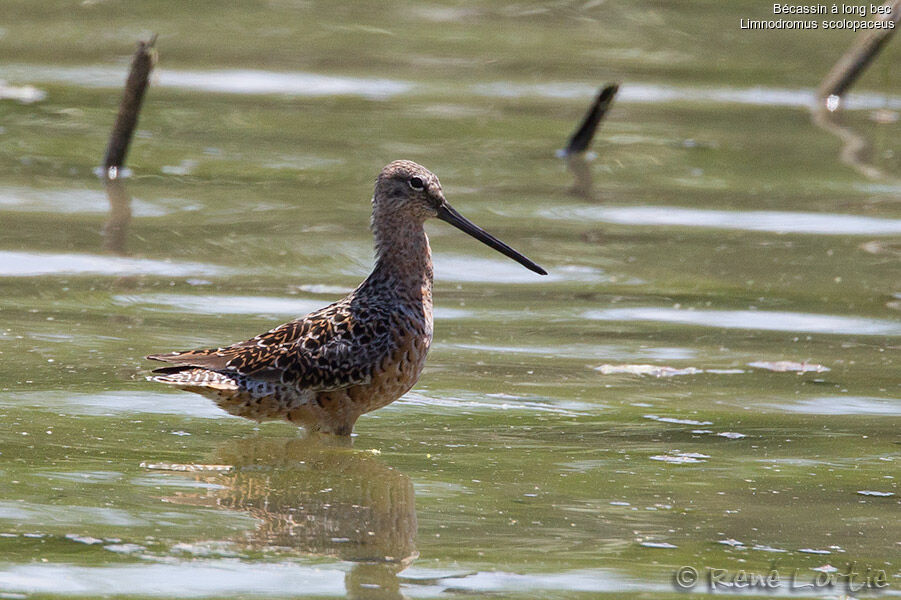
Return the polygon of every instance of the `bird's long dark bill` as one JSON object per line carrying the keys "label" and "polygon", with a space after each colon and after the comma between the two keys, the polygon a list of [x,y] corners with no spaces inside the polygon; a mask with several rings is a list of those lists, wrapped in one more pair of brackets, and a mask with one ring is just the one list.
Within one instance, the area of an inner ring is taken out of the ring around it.
{"label": "bird's long dark bill", "polygon": [[457,228],[521,264],[530,270],[541,275],[547,275],[547,271],[512,248],[491,235],[464,217],[450,206],[445,203],[438,208],[437,217]]}

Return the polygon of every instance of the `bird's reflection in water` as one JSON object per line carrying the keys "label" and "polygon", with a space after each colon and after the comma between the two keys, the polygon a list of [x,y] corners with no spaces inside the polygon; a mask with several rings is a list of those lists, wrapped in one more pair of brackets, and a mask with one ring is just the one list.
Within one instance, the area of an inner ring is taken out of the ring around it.
{"label": "bird's reflection in water", "polygon": [[386,465],[371,453],[350,448],[349,443],[322,437],[296,438],[271,438],[255,437],[231,442],[216,450],[213,462],[234,467],[225,473],[199,475],[203,480],[218,485],[203,494],[182,494],[168,499],[174,502],[246,511],[261,521],[258,528],[236,541],[254,548],[290,548],[305,554],[333,557],[355,563],[344,579],[349,598],[402,598],[398,576],[418,555],[415,545],[417,523],[412,482],[407,476]]}

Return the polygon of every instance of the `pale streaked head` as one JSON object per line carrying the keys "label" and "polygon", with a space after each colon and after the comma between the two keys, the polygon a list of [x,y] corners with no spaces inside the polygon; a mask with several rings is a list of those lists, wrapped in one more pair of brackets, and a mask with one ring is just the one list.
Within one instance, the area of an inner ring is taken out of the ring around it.
{"label": "pale streaked head", "polygon": [[442,188],[437,176],[424,167],[414,162],[405,160],[396,160],[384,167],[377,179],[373,199],[373,214],[375,219],[379,213],[400,213],[423,222],[427,219],[436,217],[450,224],[521,264],[536,273],[546,275],[546,270],[468,220],[450,206],[445,199]]}

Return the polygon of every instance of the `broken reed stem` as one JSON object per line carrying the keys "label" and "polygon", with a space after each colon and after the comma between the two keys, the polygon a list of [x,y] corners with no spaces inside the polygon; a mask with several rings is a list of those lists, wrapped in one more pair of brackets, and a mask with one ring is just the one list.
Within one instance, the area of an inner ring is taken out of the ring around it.
{"label": "broken reed stem", "polygon": [[891,13],[876,16],[876,20],[893,21],[896,28],[878,28],[862,30],[851,47],[836,63],[831,70],[823,80],[818,90],[818,98],[824,99],[830,96],[841,96],[847,91],[878,53],[895,31],[901,18],[901,0],[890,0],[883,6],[891,6]]}
{"label": "broken reed stem", "polygon": [[155,53],[153,49],[157,36],[155,35],[147,42],[139,41],[137,49],[134,55],[117,117],[106,149],[103,166],[105,178],[116,178],[124,163],[137,121],[140,110],[151,72],[155,63]]}

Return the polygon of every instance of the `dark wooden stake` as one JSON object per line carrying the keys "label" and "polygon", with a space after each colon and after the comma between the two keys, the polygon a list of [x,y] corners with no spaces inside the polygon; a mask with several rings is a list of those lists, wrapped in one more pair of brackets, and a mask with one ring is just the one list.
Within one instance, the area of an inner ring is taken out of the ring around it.
{"label": "dark wooden stake", "polygon": [[584,117],[580,125],[572,135],[562,153],[565,156],[586,152],[594,137],[598,126],[608,110],[619,88],[618,84],[611,84],[602,88]]}
{"label": "dark wooden stake", "polygon": [[891,14],[877,15],[876,20],[896,23],[894,28],[887,27],[862,30],[849,50],[842,56],[823,80],[818,90],[818,97],[823,100],[831,96],[842,96],[858,78],[889,39],[898,27],[899,19],[901,19],[901,0],[889,0],[884,6],[891,7]]}
{"label": "dark wooden stake", "polygon": [[116,179],[124,163],[137,121],[140,110],[151,72],[155,62],[155,53],[153,49],[157,36],[155,35],[147,42],[139,41],[137,49],[134,55],[116,121],[110,136],[103,163],[104,176],[109,179]]}
{"label": "dark wooden stake", "polygon": [[119,178],[136,125],[143,100],[156,57],[153,47],[158,36],[154,35],[148,42],[139,41],[132,62],[117,116],[105,153],[103,165],[103,174],[105,189],[110,205],[109,217],[103,229],[104,249],[119,255],[127,255],[126,242],[127,232],[131,217],[131,198],[124,186]]}
{"label": "dark wooden stake", "polygon": [[901,0],[888,0],[883,6],[890,7],[890,13],[877,15],[876,20],[895,23],[895,28],[863,29],[849,49],[835,64],[817,89],[817,101],[811,110],[813,123],[822,129],[839,138],[842,143],[840,160],[853,168],[859,173],[871,179],[886,179],[887,175],[870,161],[871,146],[866,137],[841,121],[841,96],[849,89],[891,37],[898,25],[901,14]]}

